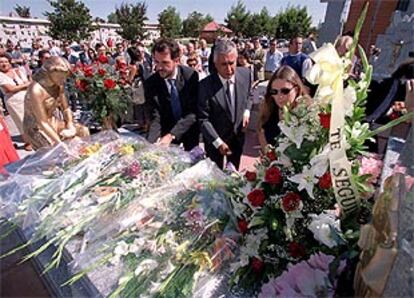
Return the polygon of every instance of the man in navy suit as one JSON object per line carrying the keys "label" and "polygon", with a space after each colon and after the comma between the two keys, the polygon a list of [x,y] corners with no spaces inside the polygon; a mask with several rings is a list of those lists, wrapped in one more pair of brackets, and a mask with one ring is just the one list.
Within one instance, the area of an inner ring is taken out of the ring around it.
{"label": "man in navy suit", "polygon": [[157,143],[164,146],[168,146],[172,143],[177,144],[183,143],[185,150],[190,150],[199,144],[199,130],[196,118],[198,87],[199,84],[197,72],[190,68],[185,66],[179,65],[179,45],[173,39],[162,38],[157,41],[152,49],[155,66],[155,73],[148,78],[144,83],[145,98],[150,108],[151,114],[151,118],[149,130],[147,138],[150,142]]}
{"label": "man in navy suit", "polygon": [[249,122],[251,105],[250,94],[251,78],[249,69],[240,67],[236,67],[237,61],[237,52],[236,45],[231,40],[223,39],[216,44],[214,54],[214,62],[217,72],[208,76],[200,82],[198,104],[198,114],[200,127],[204,140],[207,156],[217,164],[222,169],[225,155],[229,161],[238,169],[244,145],[244,132]]}

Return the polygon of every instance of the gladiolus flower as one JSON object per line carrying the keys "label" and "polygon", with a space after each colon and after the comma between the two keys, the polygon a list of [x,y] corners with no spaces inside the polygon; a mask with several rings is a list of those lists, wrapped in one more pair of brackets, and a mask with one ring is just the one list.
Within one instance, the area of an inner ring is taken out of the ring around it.
{"label": "gladiolus flower", "polygon": [[257,176],[256,172],[247,171],[245,174],[245,176],[247,180],[247,181],[254,182],[256,180]]}
{"label": "gladiolus flower", "polygon": [[116,86],[116,82],[114,80],[110,79],[105,79],[104,82],[104,87],[109,90],[114,89]]}
{"label": "gladiolus flower", "polygon": [[270,159],[268,160],[273,161],[277,159],[277,156],[274,150],[269,150],[266,154],[266,156]]}
{"label": "gladiolus flower", "polygon": [[289,212],[296,211],[300,206],[301,198],[299,194],[292,192],[288,192],[282,199],[282,206],[284,211]]}
{"label": "gladiolus flower", "polygon": [[252,205],[254,207],[262,207],[264,204],[265,198],[265,194],[263,190],[261,189],[254,189],[254,190],[250,192],[247,196],[247,197],[249,201]]}
{"label": "gladiolus flower", "polygon": [[331,114],[329,113],[319,113],[320,123],[323,128],[328,129],[330,128],[330,124]]}
{"label": "gladiolus flower", "polygon": [[264,181],[270,184],[275,185],[282,183],[283,179],[282,175],[280,171],[277,167],[271,167],[266,171]]}
{"label": "gladiolus flower", "polygon": [[319,180],[318,184],[321,189],[328,189],[332,187],[332,183],[331,176],[329,172],[327,172],[319,178]]}

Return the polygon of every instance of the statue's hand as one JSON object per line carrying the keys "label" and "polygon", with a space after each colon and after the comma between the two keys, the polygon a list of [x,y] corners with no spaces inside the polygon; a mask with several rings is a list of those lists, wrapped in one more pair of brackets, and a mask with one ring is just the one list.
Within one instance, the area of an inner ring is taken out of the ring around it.
{"label": "statue's hand", "polygon": [[73,126],[71,126],[65,129],[60,132],[60,136],[64,139],[68,139],[73,138],[76,134],[76,128]]}

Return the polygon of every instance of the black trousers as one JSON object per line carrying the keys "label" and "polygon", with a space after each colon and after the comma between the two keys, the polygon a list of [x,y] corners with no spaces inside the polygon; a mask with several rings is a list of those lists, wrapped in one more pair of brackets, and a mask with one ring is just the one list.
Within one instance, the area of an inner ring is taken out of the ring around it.
{"label": "black trousers", "polygon": [[[243,151],[244,141],[244,135],[234,136],[226,140],[223,140],[229,147],[232,153],[231,155],[226,155],[227,163],[230,162],[234,165],[237,170],[239,169],[241,157]],[[224,163],[224,155],[220,154],[219,150],[215,148],[213,144],[208,144],[204,140],[206,153],[209,158],[214,162],[215,162],[220,169],[223,169]]]}

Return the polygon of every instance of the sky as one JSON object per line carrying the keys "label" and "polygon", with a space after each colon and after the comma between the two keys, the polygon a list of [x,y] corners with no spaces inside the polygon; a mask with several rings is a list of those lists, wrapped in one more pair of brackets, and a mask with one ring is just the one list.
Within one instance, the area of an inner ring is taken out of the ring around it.
{"label": "sky", "polygon": [[[150,22],[157,22],[158,14],[168,6],[172,6],[176,8],[182,19],[186,18],[189,13],[195,10],[204,14],[209,13],[218,23],[223,23],[227,13],[232,5],[236,4],[238,0],[147,0],[147,15]],[[265,5],[272,16],[289,5],[298,5],[302,6],[306,5],[308,9],[308,13],[312,16],[313,25],[317,25],[324,20],[327,3],[320,3],[320,0],[287,0],[244,0],[247,9],[251,12],[259,12]],[[44,18],[43,12],[52,9],[46,0],[0,0],[0,15],[7,16],[17,4],[23,6],[27,6],[31,8],[31,13],[33,17]],[[123,0],[82,0],[90,10],[92,17],[100,17],[106,20],[107,15],[114,11],[116,6],[121,4]],[[127,3],[133,3],[137,1],[127,1]]]}

